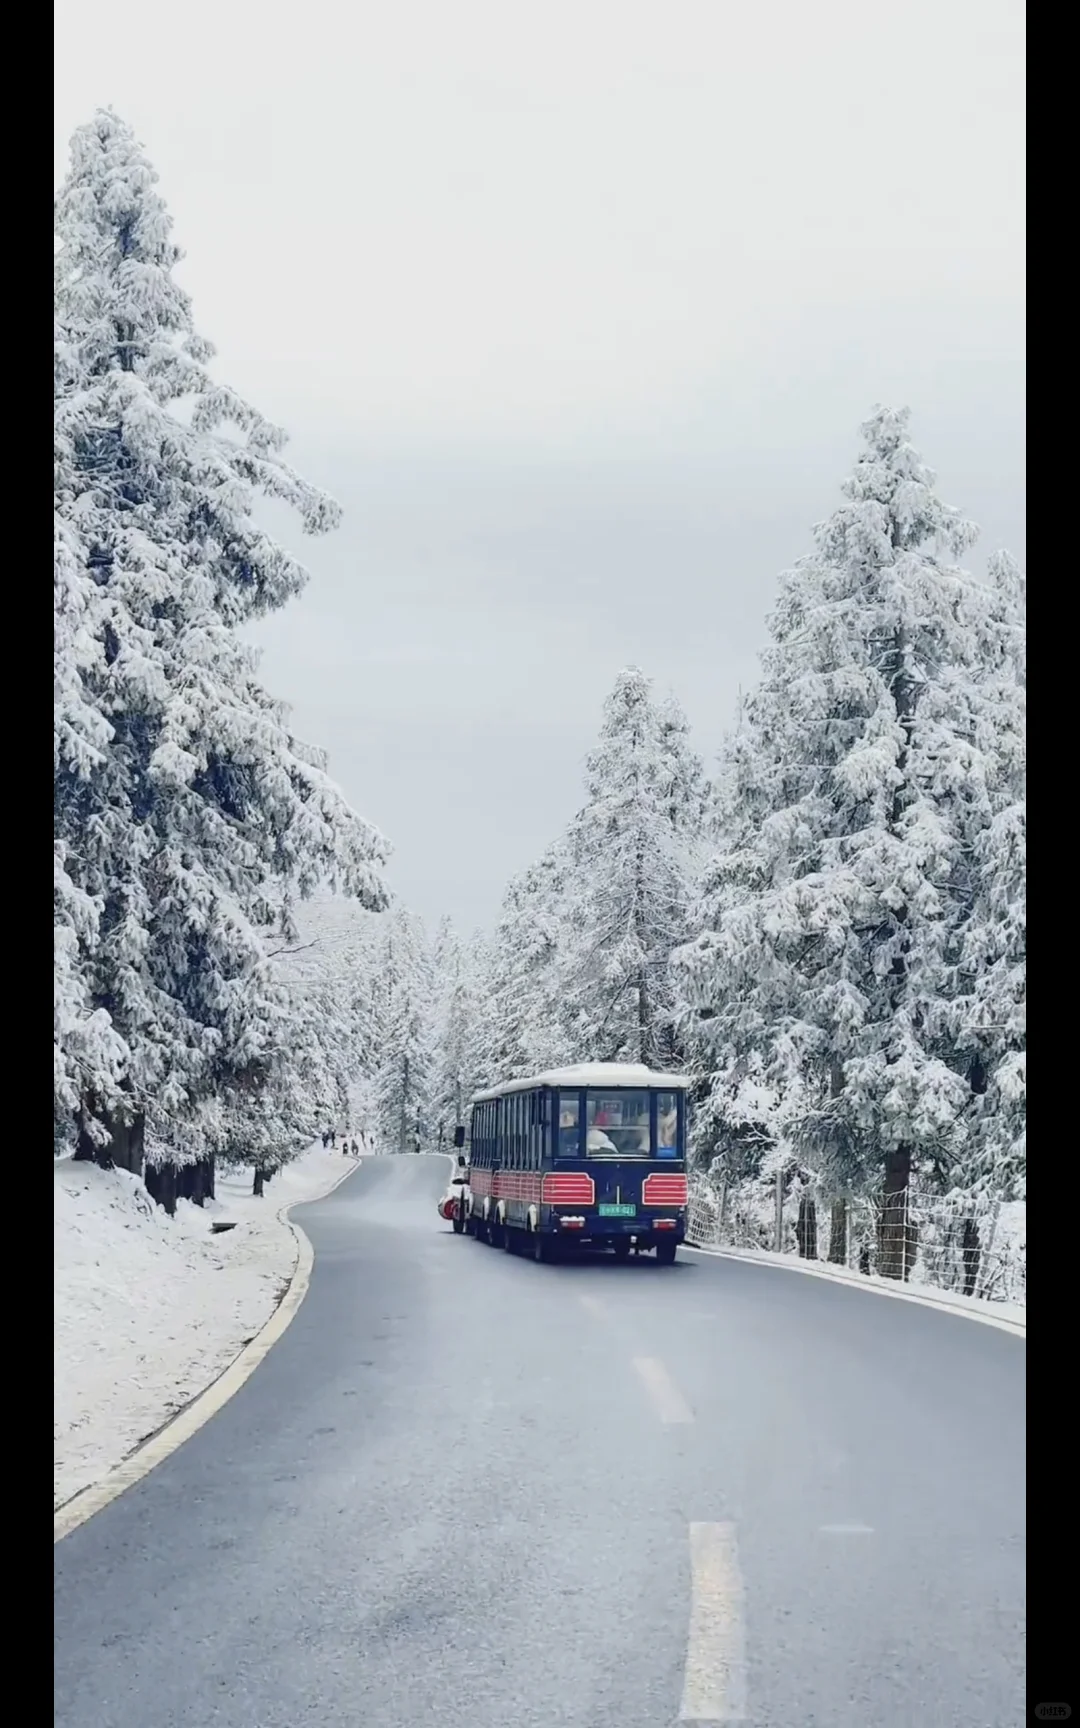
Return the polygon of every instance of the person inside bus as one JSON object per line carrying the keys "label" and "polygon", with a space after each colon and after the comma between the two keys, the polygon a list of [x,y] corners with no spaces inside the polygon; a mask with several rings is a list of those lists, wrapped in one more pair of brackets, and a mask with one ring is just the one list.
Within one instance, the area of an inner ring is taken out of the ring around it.
{"label": "person inside bus", "polygon": [[658,1156],[671,1158],[677,1156],[677,1106],[673,1099],[670,1110],[658,1116]]}
{"label": "person inside bus", "polygon": [[618,1149],[604,1131],[596,1125],[588,1130],[586,1141],[586,1149],[587,1155],[594,1156],[618,1155]]}
{"label": "person inside bus", "polygon": [[578,1152],[578,1116],[576,1104],[572,1105],[564,1105],[560,1112],[559,1123],[559,1134],[560,1152],[562,1156],[576,1156]]}

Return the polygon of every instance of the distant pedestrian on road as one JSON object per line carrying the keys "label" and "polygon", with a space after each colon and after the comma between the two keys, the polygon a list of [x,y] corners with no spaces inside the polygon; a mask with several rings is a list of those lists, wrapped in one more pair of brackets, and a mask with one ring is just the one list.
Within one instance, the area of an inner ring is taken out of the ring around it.
{"label": "distant pedestrian on road", "polygon": [[354,1158],[359,1156],[359,1150],[355,1136],[352,1141],[352,1154]]}

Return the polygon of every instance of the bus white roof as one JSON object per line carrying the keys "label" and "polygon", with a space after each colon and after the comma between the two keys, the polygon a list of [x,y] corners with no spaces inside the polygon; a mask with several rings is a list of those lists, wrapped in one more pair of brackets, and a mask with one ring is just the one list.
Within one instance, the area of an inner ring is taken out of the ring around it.
{"label": "bus white roof", "polygon": [[474,1094],[472,1103],[490,1100],[511,1093],[545,1087],[569,1089],[594,1088],[618,1088],[687,1090],[692,1082],[687,1077],[653,1071],[640,1065],[605,1063],[593,1063],[553,1070],[510,1081]]}

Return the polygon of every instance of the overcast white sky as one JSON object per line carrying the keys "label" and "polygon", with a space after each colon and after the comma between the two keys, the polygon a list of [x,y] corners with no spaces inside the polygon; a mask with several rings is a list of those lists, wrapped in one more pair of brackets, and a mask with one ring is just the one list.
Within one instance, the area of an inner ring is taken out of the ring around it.
{"label": "overcast white sky", "polygon": [[710,760],[755,669],[778,573],[809,548],[809,528],[833,509],[865,415],[878,400],[912,406],[915,436],[949,500],[983,525],[976,568],[998,544],[1024,556],[1024,9],[1020,0],[779,0],[754,6],[722,0],[421,0],[189,1],[181,13],[135,0],[58,0],[56,12],[56,181],[65,173],[67,137],[97,106],[112,105],[136,128],[161,176],[200,330],[218,345],[220,374],[291,432],[293,463],[345,505],[344,527],[304,549],[314,578],[304,598],[262,630],[266,684],[294,704],[298,732],[324,747],[351,801],[393,841],[392,885],[423,915],[489,923],[508,876],[531,862],[573,813],[602,700],[620,666],[635,661],[680,697]]}

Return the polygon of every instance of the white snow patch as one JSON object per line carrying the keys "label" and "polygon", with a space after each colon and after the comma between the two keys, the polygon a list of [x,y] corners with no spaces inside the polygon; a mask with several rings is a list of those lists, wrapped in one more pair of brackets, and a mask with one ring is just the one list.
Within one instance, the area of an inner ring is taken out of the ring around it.
{"label": "white snow patch", "polygon": [[[251,1195],[253,1171],[232,1170],[217,1177],[217,1199],[201,1208],[182,1201],[170,1220],[134,1176],[64,1159],[54,1170],[54,1508],[97,1481],[208,1386],[268,1320],[294,1273],[297,1240],[280,1214],[286,1207],[327,1193],[355,1163],[317,1144],[276,1175],[260,1200]],[[235,1220],[235,1229],[212,1235],[213,1221]]]}

